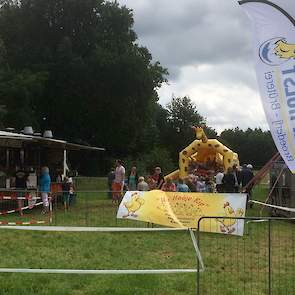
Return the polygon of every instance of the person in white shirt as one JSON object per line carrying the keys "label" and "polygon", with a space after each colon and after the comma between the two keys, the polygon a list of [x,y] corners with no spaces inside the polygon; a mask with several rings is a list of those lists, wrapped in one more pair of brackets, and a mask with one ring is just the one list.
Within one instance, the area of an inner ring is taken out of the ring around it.
{"label": "person in white shirt", "polygon": [[218,193],[222,193],[223,191],[223,180],[224,174],[222,169],[221,168],[215,176],[216,188],[216,189]]}
{"label": "person in white shirt", "polygon": [[115,177],[113,181],[112,188],[112,195],[113,203],[115,204],[119,204],[120,200],[121,200],[123,191],[125,176],[125,169],[122,164],[122,161],[118,159],[116,162]]}

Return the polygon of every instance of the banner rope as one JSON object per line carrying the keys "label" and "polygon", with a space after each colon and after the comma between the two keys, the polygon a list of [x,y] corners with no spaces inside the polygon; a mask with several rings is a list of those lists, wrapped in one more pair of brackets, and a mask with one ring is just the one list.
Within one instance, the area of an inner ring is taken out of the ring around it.
{"label": "banner rope", "polygon": [[197,242],[193,233],[191,229],[185,228],[122,228],[100,227],[75,227],[53,226],[0,226],[0,229],[15,229],[19,230],[42,231],[76,232],[125,232],[129,231],[138,232],[148,232],[171,231],[190,231],[191,237],[196,255],[199,260],[201,265],[201,269],[194,268],[186,269],[118,269],[87,270],[75,269],[41,269],[7,268],[0,268],[0,273],[41,273],[64,274],[161,274],[184,273],[196,273],[204,271],[204,266],[202,257],[198,247]]}
{"label": "banner rope", "polygon": [[70,269],[22,269],[4,268],[0,268],[0,273],[35,273],[62,274],[161,274],[184,273],[197,273],[199,269],[159,269],[131,270],[127,269],[101,270],[92,270]]}
{"label": "banner rope", "polygon": [[253,200],[249,200],[250,203],[258,204],[260,205],[269,207],[282,210],[290,212],[295,212],[295,208],[286,207],[274,205],[269,204],[258,201]]}
{"label": "banner rope", "polygon": [[66,232],[150,232],[171,231],[186,231],[189,229],[187,228],[143,228],[137,227],[139,228],[117,227],[86,227],[52,226],[37,226],[39,227],[32,226],[18,227],[20,226],[11,227],[1,226],[0,229],[9,229],[22,230],[41,231],[45,231]]}

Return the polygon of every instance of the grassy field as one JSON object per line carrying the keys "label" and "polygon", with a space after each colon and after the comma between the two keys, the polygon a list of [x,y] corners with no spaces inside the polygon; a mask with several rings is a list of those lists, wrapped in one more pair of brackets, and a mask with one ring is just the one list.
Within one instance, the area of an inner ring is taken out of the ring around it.
{"label": "grassy field", "polygon": [[[0,253],[1,251],[0,267],[13,268],[56,268],[79,269],[109,269],[196,268],[196,263],[192,243],[188,232],[136,233],[68,233],[46,232],[27,232],[11,230],[1,230]],[[245,237],[235,237],[212,234],[200,233],[200,246],[206,269],[200,276],[200,294],[267,294],[268,274],[268,262],[267,223],[247,224]],[[67,295],[102,294],[153,294],[157,295],[196,294],[196,274],[148,275],[87,275],[23,274],[0,274],[0,294],[41,294]],[[115,217],[117,208],[112,205],[106,193],[91,193],[77,195],[77,204],[65,213],[60,202],[55,208],[53,221],[55,225],[106,226],[147,226],[142,223],[124,220],[118,222]],[[295,249],[295,224],[279,222],[272,225],[272,258],[273,294],[291,294],[295,289],[294,281]],[[103,179],[99,184],[85,181],[78,184],[78,189],[89,190],[106,189]],[[25,217],[9,216],[11,220],[32,218],[41,219],[40,210],[36,209]],[[255,189],[254,199],[264,200],[268,190],[262,186]],[[260,207],[247,210],[247,216],[258,216]]]}

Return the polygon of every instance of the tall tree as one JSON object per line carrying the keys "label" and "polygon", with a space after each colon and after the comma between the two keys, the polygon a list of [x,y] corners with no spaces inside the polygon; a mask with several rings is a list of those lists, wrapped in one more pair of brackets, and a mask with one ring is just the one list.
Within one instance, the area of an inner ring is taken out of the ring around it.
{"label": "tall tree", "polygon": [[[198,126],[202,123],[205,123],[205,118],[198,113],[196,104],[188,97],[172,97],[172,101],[167,104],[166,110],[167,118],[167,122],[164,126],[161,136],[161,143],[169,148],[169,150],[173,158],[178,162],[178,153],[195,139],[195,135],[190,126]],[[216,132],[210,128],[206,128],[206,133],[210,136],[216,136]]]}
{"label": "tall tree", "polygon": [[19,118],[18,124],[34,124],[36,128],[52,128],[57,136],[77,141],[82,139],[88,143],[104,146],[114,154],[121,155],[137,151],[137,144],[144,142],[143,131],[148,123],[158,97],[156,91],[166,79],[167,72],[158,62],[154,62],[148,49],[137,44],[137,37],[133,29],[133,16],[131,10],[121,6],[116,2],[109,2],[101,0],[23,0],[17,1],[3,0],[0,10],[0,36],[6,56],[5,60],[6,64],[1,66],[0,84],[1,82],[0,104],[6,105],[7,113],[4,117],[4,122],[10,125]]}
{"label": "tall tree", "polygon": [[263,131],[259,128],[252,129],[250,128],[244,131],[237,127],[234,129],[227,129],[223,131],[220,135],[221,141],[228,145],[228,147],[239,154],[240,164],[246,164],[250,163],[258,168],[263,166],[276,152],[276,148],[274,144],[273,140],[269,131]]}

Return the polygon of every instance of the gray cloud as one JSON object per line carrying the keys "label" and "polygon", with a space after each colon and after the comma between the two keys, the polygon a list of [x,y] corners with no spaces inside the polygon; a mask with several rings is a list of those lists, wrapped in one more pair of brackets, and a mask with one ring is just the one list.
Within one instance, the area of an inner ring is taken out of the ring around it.
{"label": "gray cloud", "polygon": [[[255,87],[250,84],[250,87],[242,80],[231,74],[233,65],[221,64],[217,66],[205,65],[201,67],[193,67],[191,66],[183,68],[177,80],[171,82],[169,86],[164,86],[159,90],[162,104],[166,104],[171,99],[171,92],[177,96],[188,96],[196,103],[198,111],[207,118],[208,125],[213,127],[219,132],[226,128],[234,127],[238,126],[244,129],[249,127],[253,128],[259,126],[267,130],[265,118],[262,108],[261,102]],[[247,71],[241,73],[237,72],[241,76],[247,76]],[[254,83],[254,73],[252,73]]]}
{"label": "gray cloud", "polygon": [[155,59],[159,59],[164,66],[181,66],[193,63],[217,63],[229,60],[242,60],[250,57],[251,51],[249,40],[249,31],[245,29],[247,21],[246,17],[236,1],[221,0],[217,1],[209,0],[204,1],[188,0],[176,1],[160,0],[156,1],[146,0],[137,1],[125,0],[121,0],[121,2],[134,8],[135,24],[135,29],[138,34],[141,43],[147,45],[150,49]]}
{"label": "gray cloud", "polygon": [[236,0],[156,0],[119,0],[120,3],[134,10],[135,28],[139,38],[139,43],[147,47],[151,52],[155,60],[159,60],[164,67],[170,72],[169,85],[164,85],[159,92],[161,98],[160,103],[165,104],[170,100],[172,95],[181,96],[187,95],[196,102],[199,110],[202,115],[207,117],[208,123],[219,131],[225,128],[239,126],[243,128],[260,126],[267,129],[265,118],[258,95],[253,62],[250,22]]}

